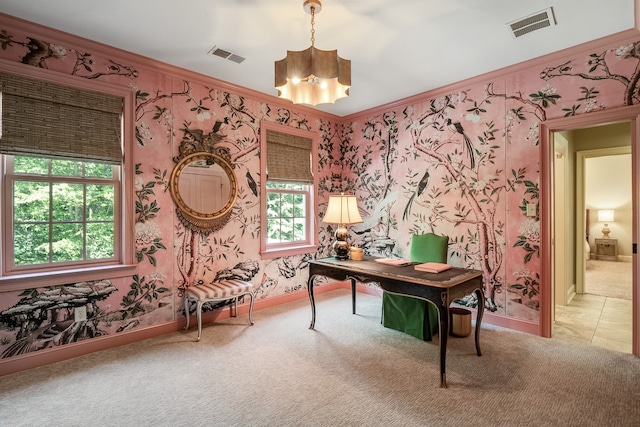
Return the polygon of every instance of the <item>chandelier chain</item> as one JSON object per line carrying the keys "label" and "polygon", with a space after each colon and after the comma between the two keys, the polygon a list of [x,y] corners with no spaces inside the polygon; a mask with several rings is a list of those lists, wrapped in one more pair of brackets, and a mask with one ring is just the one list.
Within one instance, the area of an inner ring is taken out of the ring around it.
{"label": "chandelier chain", "polygon": [[311,43],[312,47],[314,47],[315,37],[315,31],[314,27],[315,21],[314,19],[315,15],[315,6],[312,5],[310,9],[311,15]]}

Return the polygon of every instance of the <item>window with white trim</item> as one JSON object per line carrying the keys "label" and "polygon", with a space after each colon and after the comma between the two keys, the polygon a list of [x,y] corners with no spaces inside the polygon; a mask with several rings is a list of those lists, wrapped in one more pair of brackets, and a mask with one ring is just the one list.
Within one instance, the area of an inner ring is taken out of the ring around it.
{"label": "window with white trim", "polygon": [[267,207],[266,211],[267,219],[267,246],[299,244],[306,244],[309,240],[309,229],[308,225],[310,208],[309,206],[311,185],[300,182],[284,182],[267,180]]}
{"label": "window with white trim", "polygon": [[121,211],[120,206],[120,166],[93,162],[40,157],[5,155],[5,186],[10,196],[5,208],[8,239],[5,239],[6,271],[10,272],[106,262],[112,262],[119,259]]}
{"label": "window with white trim", "polygon": [[315,217],[315,198],[316,184],[315,180],[316,160],[316,135],[312,132],[289,128],[264,121],[261,125],[261,161],[264,174],[261,181],[262,203],[261,228],[262,232],[261,245],[261,253],[264,258],[315,252],[316,248]]}
{"label": "window with white trim", "polygon": [[132,122],[125,125],[125,117],[132,119],[133,95],[122,89],[93,82],[82,82],[78,85],[71,79],[59,76],[38,78],[39,72],[29,70],[30,76],[0,72],[0,154],[2,221],[2,272],[0,279],[52,272],[79,274],[83,271],[95,271],[96,267],[106,268],[133,264],[132,249],[126,244],[134,239],[124,236],[132,231],[130,223],[133,214],[126,211],[126,188],[131,188],[130,180],[125,180],[125,171],[133,171],[131,165],[124,162],[125,133],[132,135]]}

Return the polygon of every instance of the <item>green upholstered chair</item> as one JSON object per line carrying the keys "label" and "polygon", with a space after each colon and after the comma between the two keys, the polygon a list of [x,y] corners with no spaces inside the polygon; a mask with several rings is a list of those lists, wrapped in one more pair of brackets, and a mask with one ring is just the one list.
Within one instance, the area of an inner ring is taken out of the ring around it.
{"label": "green upholstered chair", "polygon": [[[424,300],[406,296],[391,294],[383,291],[382,304],[382,323],[384,327],[395,329],[404,332],[422,340],[430,341],[433,335],[437,334],[439,329],[439,316],[436,307]],[[441,236],[431,233],[420,235],[413,235],[410,252],[410,260],[418,263],[433,262],[447,263],[448,241],[448,236]]]}

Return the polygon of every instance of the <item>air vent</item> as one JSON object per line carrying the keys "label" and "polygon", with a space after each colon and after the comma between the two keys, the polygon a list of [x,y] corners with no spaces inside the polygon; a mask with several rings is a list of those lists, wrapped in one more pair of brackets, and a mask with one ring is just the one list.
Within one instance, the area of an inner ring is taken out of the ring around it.
{"label": "air vent", "polygon": [[511,31],[513,36],[516,38],[532,32],[538,30],[557,24],[553,10],[553,6],[549,8],[528,16],[507,24]]}
{"label": "air vent", "polygon": [[241,56],[224,49],[219,48],[215,45],[208,53],[236,63],[241,63],[246,59]]}

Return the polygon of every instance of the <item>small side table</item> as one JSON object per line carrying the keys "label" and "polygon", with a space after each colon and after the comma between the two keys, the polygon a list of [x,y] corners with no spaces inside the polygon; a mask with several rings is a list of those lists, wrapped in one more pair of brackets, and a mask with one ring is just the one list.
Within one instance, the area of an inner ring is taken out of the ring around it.
{"label": "small side table", "polygon": [[595,241],[596,250],[595,255],[596,260],[601,260],[618,261],[618,248],[617,239],[603,238],[596,238]]}

